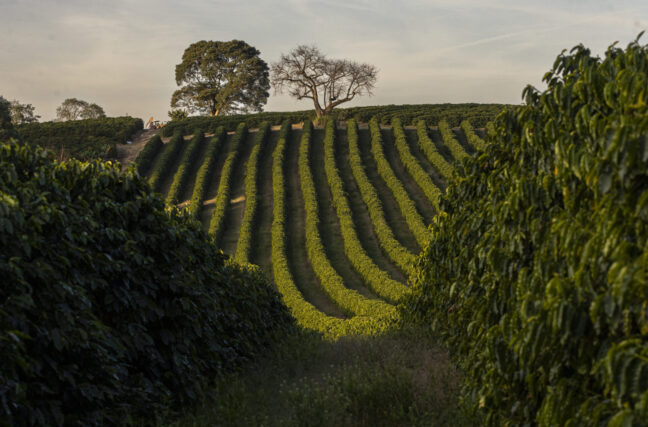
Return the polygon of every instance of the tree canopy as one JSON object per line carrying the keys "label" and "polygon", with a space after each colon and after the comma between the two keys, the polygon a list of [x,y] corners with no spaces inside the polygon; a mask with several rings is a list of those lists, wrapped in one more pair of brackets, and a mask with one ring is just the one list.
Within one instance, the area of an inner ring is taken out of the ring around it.
{"label": "tree canopy", "polygon": [[176,66],[175,75],[177,85],[181,87],[172,94],[171,107],[185,109],[191,113],[207,114],[214,116],[221,114],[244,113],[252,111],[262,111],[262,107],[267,101],[270,87],[268,65],[259,57],[260,51],[241,40],[233,40],[228,42],[216,41],[201,41],[191,44],[184,52],[181,63]]}
{"label": "tree canopy", "polygon": [[8,139],[18,137],[12,124],[10,108],[11,104],[4,97],[0,96],[0,141],[4,141]]}
{"label": "tree canopy", "polygon": [[280,60],[271,66],[271,82],[277,92],[281,93],[285,87],[291,96],[300,100],[306,98],[313,100],[317,117],[327,116],[332,109],[341,104],[353,100],[356,96],[371,95],[376,82],[378,70],[375,66],[364,63],[359,63],[347,60],[329,59],[314,46],[300,45],[288,54],[282,54]]}
{"label": "tree canopy", "polygon": [[34,113],[35,109],[31,104],[21,104],[18,100],[14,100],[10,102],[10,111],[12,123],[16,126],[21,124],[38,122],[39,116]]}
{"label": "tree canopy", "polygon": [[89,103],[85,101],[74,98],[67,98],[56,110],[57,119],[61,121],[85,119],[93,119],[107,117],[102,107],[94,103]]}

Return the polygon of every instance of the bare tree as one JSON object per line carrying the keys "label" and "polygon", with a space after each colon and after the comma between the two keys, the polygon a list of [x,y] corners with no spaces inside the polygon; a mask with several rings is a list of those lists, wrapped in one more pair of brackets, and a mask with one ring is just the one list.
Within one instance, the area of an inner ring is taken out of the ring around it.
{"label": "bare tree", "polygon": [[300,45],[288,54],[282,54],[279,61],[271,65],[271,82],[276,92],[280,93],[287,88],[289,95],[300,100],[306,98],[313,100],[317,117],[327,116],[333,108],[341,104],[353,100],[356,96],[371,95],[377,79],[378,70],[375,66],[368,64],[362,64],[347,60],[330,59],[321,53],[317,47],[313,46]]}

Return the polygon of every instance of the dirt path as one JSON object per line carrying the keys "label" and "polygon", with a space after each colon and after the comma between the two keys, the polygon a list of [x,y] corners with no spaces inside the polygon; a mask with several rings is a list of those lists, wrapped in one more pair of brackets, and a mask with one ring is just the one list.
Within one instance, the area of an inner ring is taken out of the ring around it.
{"label": "dirt path", "polygon": [[161,129],[153,129],[149,130],[143,130],[139,131],[133,135],[131,144],[117,144],[117,160],[122,164],[122,170],[126,169],[136,158],[139,153],[144,147],[150,138],[159,133]]}
{"label": "dirt path", "polygon": [[208,229],[212,214],[215,208],[215,200],[217,195],[222,169],[225,161],[228,155],[231,144],[231,140],[233,135],[228,133],[224,138],[220,149],[218,153],[218,157],[214,167],[213,173],[205,196],[205,201],[201,210],[200,219],[204,229]]}
{"label": "dirt path", "polygon": [[434,184],[443,192],[445,193],[446,183],[441,174],[437,170],[429,161],[425,155],[421,150],[419,145],[418,136],[416,128],[413,129],[409,128],[405,128],[404,130],[407,142],[411,152],[425,171],[431,178]]}
{"label": "dirt path", "polygon": [[362,200],[362,196],[353,176],[350,164],[348,160],[349,156],[349,150],[346,129],[338,129],[336,133],[335,148],[336,160],[336,164],[343,182],[345,191],[351,210],[356,232],[361,243],[364,249],[380,269],[387,272],[392,279],[405,283],[407,278],[396,265],[394,265],[382,249],[374,230],[374,226],[366,206]]}
{"label": "dirt path", "polygon": [[324,291],[311,265],[307,255],[305,229],[305,212],[298,167],[299,144],[302,134],[301,130],[292,130],[287,138],[285,162],[286,196],[286,232],[287,256],[289,267],[295,282],[305,299],[326,314],[342,318],[343,313]]}
{"label": "dirt path", "polygon": [[408,226],[391,191],[378,172],[377,167],[371,152],[371,137],[370,132],[367,127],[360,127],[358,133],[358,143],[364,167],[368,178],[375,187],[381,201],[386,220],[398,241],[409,250],[416,254],[420,251],[417,241]]}
{"label": "dirt path", "polygon": [[247,164],[258,129],[253,132],[248,132],[239,147],[239,154],[233,169],[230,186],[231,190],[230,195],[230,203],[225,213],[223,229],[219,243],[224,252],[234,256],[236,250],[245,208],[245,180]]}
{"label": "dirt path", "polygon": [[271,255],[272,245],[272,240],[271,231],[273,216],[273,197],[272,156],[278,140],[279,130],[271,130],[260,153],[259,162],[257,190],[258,190],[257,203],[256,226],[254,229],[253,243],[251,250],[250,261],[255,264],[259,265],[266,273],[267,277],[272,277],[272,259]]}
{"label": "dirt path", "polygon": [[339,223],[336,212],[332,204],[332,199],[324,167],[324,146],[323,142],[325,131],[319,127],[312,130],[311,155],[311,169],[316,189],[319,208],[320,222],[320,234],[327,256],[333,267],[342,278],[346,287],[356,290],[366,297],[376,299],[378,298],[364,283],[361,277],[353,268],[344,251],[344,246]]}
{"label": "dirt path", "polygon": [[430,224],[436,213],[434,208],[421,189],[404,167],[401,161],[395,145],[393,133],[391,129],[381,129],[382,139],[383,137],[385,156],[389,162],[397,178],[401,181],[407,192],[415,204],[418,211],[423,218],[425,224]]}

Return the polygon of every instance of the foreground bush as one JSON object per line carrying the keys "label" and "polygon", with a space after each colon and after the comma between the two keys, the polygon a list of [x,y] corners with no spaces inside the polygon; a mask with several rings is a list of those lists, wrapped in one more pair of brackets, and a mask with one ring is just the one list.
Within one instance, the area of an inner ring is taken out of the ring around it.
{"label": "foreground bush", "polygon": [[558,57],[552,70],[543,77],[549,88],[541,93],[530,87],[525,90],[526,105],[498,116],[485,153],[466,160],[456,183],[448,187],[443,212],[433,225],[431,239],[419,260],[417,279],[405,312],[431,324],[442,334],[465,373],[467,397],[487,416],[491,425],[644,425],[648,419],[648,221],[648,108],[646,102],[648,75],[648,47],[633,42],[624,50],[612,46],[601,61],[581,45]]}
{"label": "foreground bush", "polygon": [[0,271],[2,278],[0,298],[0,424],[81,425],[121,424],[143,417],[151,422],[154,411],[191,403],[199,399],[208,381],[250,359],[272,340],[274,334],[292,324],[287,311],[258,269],[232,264],[211,242],[198,223],[176,210],[165,210],[163,201],[132,168],[122,174],[118,166],[100,162],[54,162],[41,150],[10,143],[0,146]]}

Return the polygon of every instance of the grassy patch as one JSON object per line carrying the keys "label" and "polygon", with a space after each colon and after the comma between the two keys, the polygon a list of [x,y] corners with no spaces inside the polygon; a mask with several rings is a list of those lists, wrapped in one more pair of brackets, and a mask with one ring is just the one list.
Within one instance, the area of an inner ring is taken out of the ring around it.
{"label": "grassy patch", "polygon": [[173,426],[261,426],[363,426],[472,425],[474,421],[470,419],[459,403],[457,390],[458,374],[449,364],[446,351],[439,347],[434,336],[420,330],[405,330],[374,337],[346,337],[334,342],[324,340],[313,334],[303,333],[290,337],[265,358],[243,373],[234,374],[220,380],[213,391],[198,409],[175,422]]}

